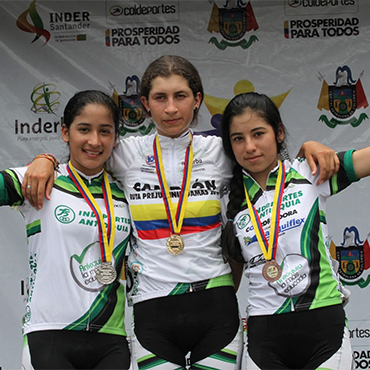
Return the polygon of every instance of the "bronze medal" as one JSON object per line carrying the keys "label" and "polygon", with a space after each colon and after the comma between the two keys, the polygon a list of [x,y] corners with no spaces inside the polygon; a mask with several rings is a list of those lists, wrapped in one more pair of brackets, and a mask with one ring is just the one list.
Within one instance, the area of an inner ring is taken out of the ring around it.
{"label": "bronze medal", "polygon": [[171,234],[167,241],[167,251],[172,255],[178,255],[183,252],[184,246],[184,241],[180,234]]}
{"label": "bronze medal", "polygon": [[102,262],[100,266],[96,269],[96,275],[97,279],[100,283],[104,285],[108,285],[112,283],[116,280],[117,274],[117,273],[113,265],[109,262]]}
{"label": "bronze medal", "polygon": [[272,282],[276,281],[280,278],[282,274],[282,270],[279,264],[274,260],[269,260],[271,261],[266,261],[265,265],[263,266],[262,273],[263,276],[267,281]]}

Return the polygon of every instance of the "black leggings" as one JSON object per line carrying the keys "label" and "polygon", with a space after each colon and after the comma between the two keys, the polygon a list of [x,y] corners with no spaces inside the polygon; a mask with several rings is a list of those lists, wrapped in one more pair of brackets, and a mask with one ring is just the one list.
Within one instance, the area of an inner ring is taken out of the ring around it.
{"label": "black leggings", "polygon": [[42,369],[118,369],[125,370],[129,369],[130,363],[130,355],[127,341],[125,336],[93,332],[79,331],[55,330],[49,330],[45,331],[38,331],[27,334],[29,348],[31,359],[31,363],[35,370]]}
{"label": "black leggings", "polygon": [[185,356],[190,352],[190,360],[192,364],[213,354],[227,346],[236,336],[240,323],[236,296],[234,287],[219,287],[206,290],[178,295],[152,299],[134,305],[135,334],[142,346],[159,357],[168,361],[185,367]]}
{"label": "black leggings", "polygon": [[252,316],[248,318],[247,328],[248,340],[248,353],[258,367],[264,370],[273,369],[315,369],[321,364],[332,356],[341,347],[345,323],[345,314],[341,304],[328,307],[304,311],[281,314],[258,316]]}

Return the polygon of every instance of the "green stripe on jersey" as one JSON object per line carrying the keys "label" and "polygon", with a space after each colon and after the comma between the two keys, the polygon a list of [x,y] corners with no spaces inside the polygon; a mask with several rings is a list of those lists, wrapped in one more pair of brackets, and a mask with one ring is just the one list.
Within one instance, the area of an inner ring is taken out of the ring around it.
{"label": "green stripe on jersey", "polygon": [[27,237],[29,237],[40,232],[41,232],[41,220],[39,219],[37,220],[36,220],[31,223],[26,225],[26,229]]}
{"label": "green stripe on jersey", "polygon": [[[54,187],[55,187],[66,193],[80,197],[82,196],[76,186],[72,180],[69,176],[60,176],[55,180]],[[87,181],[83,179],[84,182],[88,187],[93,196],[97,198],[103,198],[102,189],[102,175],[97,178],[92,180],[91,184]],[[113,199],[120,201],[124,201],[125,197],[123,192],[116,183],[110,183],[112,195]]]}

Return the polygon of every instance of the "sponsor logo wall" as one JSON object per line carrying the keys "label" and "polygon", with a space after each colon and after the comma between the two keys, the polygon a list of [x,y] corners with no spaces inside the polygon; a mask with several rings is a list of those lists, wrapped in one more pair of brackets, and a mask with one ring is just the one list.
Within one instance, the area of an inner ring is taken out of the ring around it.
{"label": "sponsor logo wall", "polygon": [[[122,112],[125,123],[120,135],[146,135],[154,131],[154,125],[139,105],[139,84],[143,71],[152,60],[164,54],[178,54],[186,57],[198,68],[203,80],[205,96],[196,133],[219,135],[223,109],[231,98],[242,92],[255,91],[268,94],[279,107],[289,135],[288,142],[290,155],[294,157],[303,141],[317,140],[337,150],[356,149],[369,145],[370,133],[369,107],[370,91],[370,2],[366,0],[215,0],[65,1],[61,0],[7,1],[0,0],[0,45],[1,169],[22,165],[41,152],[53,152],[61,161],[69,153],[61,138],[60,128],[64,106],[76,91],[88,89],[100,89],[112,95]],[[327,245],[332,256],[338,260],[340,276],[345,287],[351,290],[351,298],[346,308],[354,353],[355,369],[370,368],[370,317],[368,307],[370,303],[370,179],[364,179],[328,202],[327,216],[330,236]],[[3,207],[0,213],[0,369],[18,369],[21,365],[22,341],[21,324],[32,283],[27,275],[32,260],[28,258],[26,234],[22,217],[18,211]],[[238,294],[241,312],[245,312],[247,283],[244,279]]]}

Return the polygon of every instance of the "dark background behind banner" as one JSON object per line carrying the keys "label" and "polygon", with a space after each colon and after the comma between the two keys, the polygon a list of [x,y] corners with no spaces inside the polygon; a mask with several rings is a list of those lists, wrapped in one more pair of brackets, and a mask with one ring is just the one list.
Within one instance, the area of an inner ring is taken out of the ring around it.
{"label": "dark background behind banner", "polygon": [[[221,113],[227,102],[237,93],[255,90],[267,94],[278,104],[289,134],[288,141],[290,154],[294,157],[303,141],[316,140],[338,150],[369,146],[370,126],[368,102],[370,98],[370,0],[315,1],[311,0],[272,1],[254,0],[249,2],[235,1],[181,0],[145,1],[62,1],[58,0],[0,1],[0,86],[1,130],[0,143],[1,169],[24,164],[40,152],[53,152],[60,160],[69,153],[60,138],[60,121],[65,104],[76,91],[88,89],[100,89],[113,96],[121,107],[126,123],[121,135],[143,135],[151,132],[153,125],[142,113],[138,105],[138,83],[145,68],[154,59],[164,54],[182,55],[195,64],[201,74],[206,94],[196,132],[217,133]],[[328,249],[341,260],[340,272],[344,283],[352,292],[351,300],[346,308],[356,362],[355,368],[364,369],[370,366],[369,267],[370,200],[368,179],[364,179],[328,202],[328,220],[331,239],[327,241]],[[20,212],[4,207],[0,215],[0,368],[5,369],[19,369],[21,365],[22,341],[21,322],[27,295],[28,276],[27,244],[24,224]],[[245,280],[238,293],[241,311],[244,316],[247,294]],[[347,249],[339,249],[343,243]]]}

